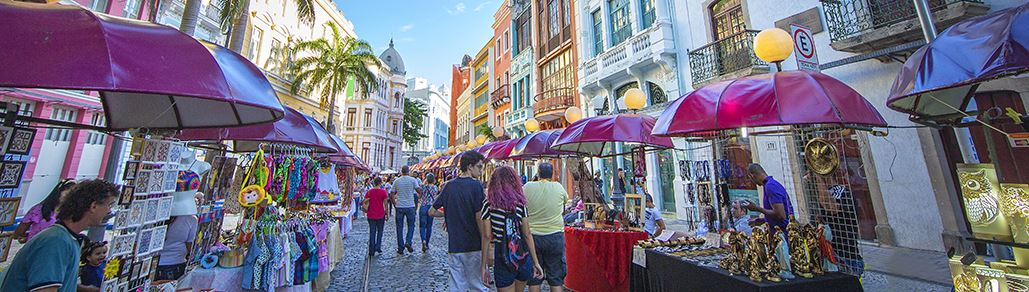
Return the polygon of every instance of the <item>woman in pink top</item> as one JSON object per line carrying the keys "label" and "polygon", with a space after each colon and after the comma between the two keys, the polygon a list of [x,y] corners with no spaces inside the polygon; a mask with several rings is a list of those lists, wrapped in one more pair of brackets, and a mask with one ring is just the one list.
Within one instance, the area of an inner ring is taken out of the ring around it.
{"label": "woman in pink top", "polygon": [[61,198],[76,184],[71,180],[63,180],[57,184],[47,197],[43,201],[29,209],[14,232],[13,238],[24,244],[38,233],[50,226],[56,223],[56,208],[60,202]]}

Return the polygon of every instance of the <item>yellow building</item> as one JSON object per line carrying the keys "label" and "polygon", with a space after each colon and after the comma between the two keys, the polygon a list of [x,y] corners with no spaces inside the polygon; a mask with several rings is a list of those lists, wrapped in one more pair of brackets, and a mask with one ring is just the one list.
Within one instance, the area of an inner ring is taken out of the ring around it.
{"label": "yellow building", "polygon": [[476,130],[482,125],[487,124],[490,113],[489,101],[490,85],[490,81],[492,74],[491,63],[489,58],[492,41],[488,41],[477,54],[473,61],[471,77],[472,81],[471,92],[472,100],[471,107],[473,110],[471,121],[472,121],[472,137],[477,136]]}
{"label": "yellow building", "polygon": [[[313,117],[318,121],[324,123],[327,119],[329,107],[326,101],[321,101],[320,87],[313,85],[313,90],[303,90],[295,95],[290,93],[290,84],[293,79],[289,71],[294,56],[288,55],[286,48],[302,41],[331,37],[332,33],[327,24],[331,22],[337,26],[344,37],[357,37],[352,23],[344,17],[332,1],[322,0],[314,0],[315,19],[313,26],[299,21],[295,2],[291,0],[270,0],[266,1],[252,1],[250,5],[251,11],[247,39],[242,53],[263,71],[275,89],[281,103]],[[346,99],[342,94],[336,98],[334,122],[338,131],[342,119],[341,109]]]}

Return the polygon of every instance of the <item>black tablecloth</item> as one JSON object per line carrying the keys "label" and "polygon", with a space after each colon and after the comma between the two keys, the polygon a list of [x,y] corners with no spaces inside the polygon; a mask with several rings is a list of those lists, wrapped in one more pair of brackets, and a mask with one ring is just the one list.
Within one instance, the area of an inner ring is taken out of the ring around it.
{"label": "black tablecloth", "polygon": [[779,282],[764,281],[759,283],[755,283],[745,276],[732,276],[727,271],[717,268],[704,267],[666,254],[647,250],[646,268],[633,264],[631,272],[631,291],[763,291],[787,291],[791,292],[808,291],[828,291],[837,292],[864,291],[857,276],[839,273],[830,273],[810,279],[798,277],[792,280]]}

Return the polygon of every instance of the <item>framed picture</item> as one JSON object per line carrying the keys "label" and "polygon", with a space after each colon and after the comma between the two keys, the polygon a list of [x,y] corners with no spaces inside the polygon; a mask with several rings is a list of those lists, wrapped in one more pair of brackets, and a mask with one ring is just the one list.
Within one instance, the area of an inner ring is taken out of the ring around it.
{"label": "framed picture", "polygon": [[127,228],[130,210],[126,208],[122,208],[116,212],[113,223],[113,229],[116,230]]}
{"label": "framed picture", "polygon": [[144,213],[147,206],[146,200],[135,200],[131,203],[129,211],[130,215],[128,219],[129,221],[127,226],[132,227],[138,226],[143,223]]}
{"label": "framed picture", "polygon": [[[139,233],[139,237],[136,243],[136,257],[140,257],[149,254],[150,250],[151,242],[153,231],[152,229],[144,229]],[[137,276],[133,278],[138,278]]]}
{"label": "framed picture", "polygon": [[146,204],[146,210],[145,208],[144,219],[141,221],[147,224],[157,222],[160,199],[149,199],[145,200]]}
{"label": "framed picture", "polygon": [[14,132],[14,128],[8,127],[0,126],[0,156],[5,154],[8,144],[12,137]]}
{"label": "framed picture", "polygon": [[103,292],[116,292],[118,287],[117,280],[118,279],[110,279],[112,280],[108,280],[101,283],[100,291]]}
{"label": "framed picture", "polygon": [[30,152],[32,143],[35,137],[36,131],[35,129],[19,127],[15,127],[12,135],[6,149],[6,154],[11,154],[26,155]]}
{"label": "framed picture", "polygon": [[132,282],[138,279],[141,273],[142,267],[142,261],[138,260],[132,264],[131,271],[130,282]]}
{"label": "framed picture", "polygon": [[181,142],[173,142],[171,148],[170,147],[167,163],[174,165],[179,165],[182,157],[182,155],[186,148],[185,148]]}
{"label": "framed picture", "polygon": [[133,182],[134,184],[134,191],[135,195],[144,195],[148,194],[149,180],[151,175],[150,171],[146,170],[141,170],[137,172],[137,175]]}
{"label": "framed picture", "polygon": [[119,279],[117,290],[119,292],[129,292],[128,286],[128,282],[126,281],[122,281]]}
{"label": "framed picture", "polygon": [[164,192],[169,193],[176,191],[177,182],[179,171],[177,170],[169,170],[165,172],[164,183]]}
{"label": "framed picture", "polygon": [[644,209],[645,207],[643,197],[639,194],[625,194],[624,197],[625,202],[624,209],[625,210],[624,217],[626,221],[628,229],[636,231],[641,231],[644,223]]}
{"label": "framed picture", "polygon": [[0,226],[7,226],[13,224],[16,216],[18,212],[18,208],[20,204],[21,198],[19,197],[13,197],[11,198],[0,198]]}
{"label": "framed picture", "polygon": [[156,254],[152,257],[151,264],[149,268],[151,279],[152,281],[153,276],[155,276],[157,271],[160,260],[161,257],[159,253],[157,254]]}
{"label": "framed picture", "polygon": [[4,233],[0,233],[0,262],[4,262],[7,260],[12,243],[13,239],[13,232],[8,232]]}
{"label": "framed picture", "polygon": [[122,262],[118,277],[119,287],[123,284],[127,284],[131,280],[132,264],[132,257],[125,257]]}
{"label": "framed picture", "polygon": [[130,204],[133,201],[135,193],[134,186],[128,185],[121,185],[121,192],[118,203],[119,205],[126,206]]}
{"label": "framed picture", "polygon": [[164,192],[164,185],[165,171],[161,170],[151,170],[149,180],[149,184],[147,190],[149,194],[156,194]]}
{"label": "framed picture", "polygon": [[151,244],[150,249],[149,247],[150,252],[155,252],[160,251],[163,247],[165,240],[167,228],[167,225],[164,225],[152,228]]}
{"label": "framed picture", "polygon": [[167,141],[159,141],[155,144],[157,144],[156,151],[157,151],[153,162],[161,163],[165,163],[168,161],[171,148],[171,142]]}
{"label": "framed picture", "polygon": [[[126,234],[122,235],[116,235],[109,244],[110,248],[109,253],[109,257],[116,257],[131,254],[133,250],[133,245],[135,242],[135,234]],[[123,268],[124,269],[129,266],[127,260],[122,262]]]}
{"label": "framed picture", "polygon": [[166,196],[159,199],[158,210],[157,221],[169,220],[172,207],[174,201],[174,197],[170,196]]}
{"label": "framed picture", "polygon": [[125,167],[123,175],[123,180],[134,180],[136,177],[139,170],[140,162],[138,161],[127,161]]}
{"label": "framed picture", "polygon": [[144,143],[142,152],[139,160],[146,162],[154,162],[156,157],[158,144],[156,140],[147,140]]}
{"label": "framed picture", "polygon": [[0,164],[0,188],[16,188],[20,186],[23,173],[26,165],[26,161],[2,161]]}

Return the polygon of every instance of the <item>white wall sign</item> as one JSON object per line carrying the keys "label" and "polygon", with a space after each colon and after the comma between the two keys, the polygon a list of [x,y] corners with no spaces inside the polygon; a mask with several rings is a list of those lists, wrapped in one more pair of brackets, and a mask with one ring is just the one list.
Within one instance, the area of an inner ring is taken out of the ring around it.
{"label": "white wall sign", "polygon": [[796,24],[790,24],[790,32],[794,41],[795,54],[799,70],[820,71],[814,41],[810,29]]}

